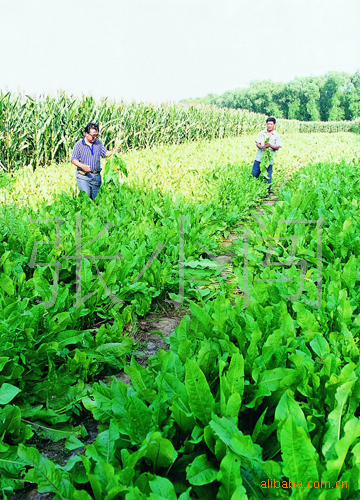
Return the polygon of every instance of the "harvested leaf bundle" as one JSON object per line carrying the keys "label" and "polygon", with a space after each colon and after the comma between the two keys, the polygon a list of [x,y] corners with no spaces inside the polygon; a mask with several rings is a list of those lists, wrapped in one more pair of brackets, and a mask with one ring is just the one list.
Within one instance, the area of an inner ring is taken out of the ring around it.
{"label": "harvested leaf bundle", "polygon": [[[260,167],[261,169],[265,169],[269,167],[270,164],[272,164],[274,156],[274,153],[269,149],[271,148],[267,148],[264,152],[261,159]],[[265,144],[269,143],[269,138],[266,138],[265,140]]]}
{"label": "harvested leaf bundle", "polygon": [[110,182],[119,183],[121,174],[128,176],[128,174],[125,162],[120,153],[114,153],[107,161],[105,165],[103,179],[106,184]]}

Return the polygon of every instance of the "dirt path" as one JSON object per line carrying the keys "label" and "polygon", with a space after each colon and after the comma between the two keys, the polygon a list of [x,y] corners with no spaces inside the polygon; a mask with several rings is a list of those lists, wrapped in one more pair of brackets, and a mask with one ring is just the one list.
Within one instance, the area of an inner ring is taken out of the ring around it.
{"label": "dirt path", "polygon": [[[232,259],[236,255],[232,252],[228,252],[216,257],[216,261],[223,265],[227,267],[221,272],[221,276],[222,276],[230,280],[233,273]],[[243,231],[244,226],[239,226],[236,231],[231,231],[228,237],[221,242],[221,247],[223,248],[232,247],[234,241],[243,238],[242,229]],[[275,196],[271,196],[263,201],[261,205],[270,206],[274,206],[279,199]],[[257,215],[265,215],[265,210],[260,206],[255,213]]]}

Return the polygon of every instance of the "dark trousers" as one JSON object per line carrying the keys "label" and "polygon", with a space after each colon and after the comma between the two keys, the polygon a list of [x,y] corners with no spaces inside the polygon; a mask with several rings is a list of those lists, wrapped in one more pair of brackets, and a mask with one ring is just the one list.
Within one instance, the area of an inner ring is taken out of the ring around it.
{"label": "dark trousers", "polygon": [[[259,177],[261,171],[260,168],[260,161],[255,160],[253,164],[252,171],[252,175],[257,178]],[[267,181],[269,185],[268,189],[270,193],[271,186],[271,182],[273,165],[271,163],[267,168]]]}

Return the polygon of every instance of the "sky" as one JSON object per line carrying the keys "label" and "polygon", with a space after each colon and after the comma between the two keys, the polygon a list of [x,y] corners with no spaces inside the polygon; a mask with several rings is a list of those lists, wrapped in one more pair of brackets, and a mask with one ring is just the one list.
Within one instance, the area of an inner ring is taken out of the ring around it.
{"label": "sky", "polygon": [[33,96],[45,93],[55,94],[60,90],[76,95],[91,94],[96,98],[105,97],[117,100],[154,102],[174,102],[191,97],[202,97],[210,93],[220,94],[228,90],[247,86],[254,80],[290,81],[295,77],[322,75],[329,71],[344,71],[352,73],[360,69],[360,0],[122,0],[61,0],[0,0],[0,90],[19,91]]}

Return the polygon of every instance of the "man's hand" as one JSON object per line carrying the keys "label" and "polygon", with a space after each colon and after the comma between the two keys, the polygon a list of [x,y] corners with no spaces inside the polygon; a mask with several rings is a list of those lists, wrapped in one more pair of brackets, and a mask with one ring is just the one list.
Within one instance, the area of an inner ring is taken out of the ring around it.
{"label": "man's hand", "polygon": [[107,158],[117,151],[114,146],[111,150],[108,150],[105,156]]}
{"label": "man's hand", "polygon": [[88,165],[81,163],[79,160],[75,159],[71,161],[75,166],[86,172],[91,172],[91,167]]}
{"label": "man's hand", "polygon": [[279,146],[272,145],[268,143],[264,146],[269,147],[274,150],[278,150],[279,148]]}
{"label": "man's hand", "polygon": [[258,142],[256,143],[258,148],[262,150],[266,150],[266,146],[262,145],[260,145],[262,144]]}

